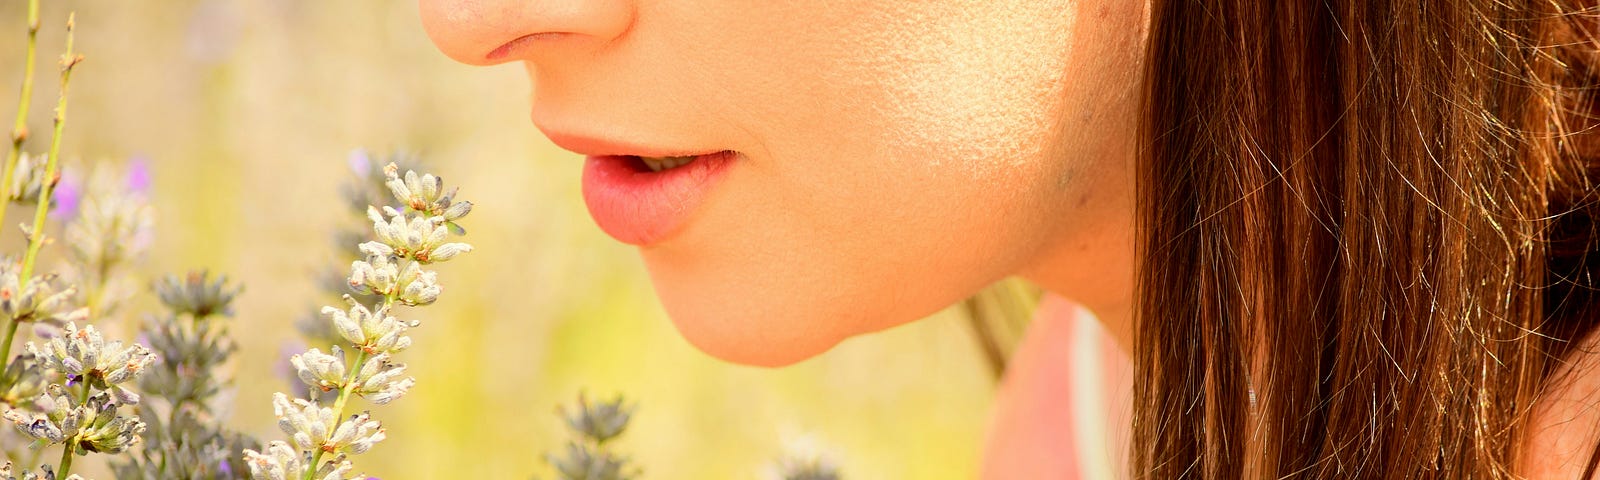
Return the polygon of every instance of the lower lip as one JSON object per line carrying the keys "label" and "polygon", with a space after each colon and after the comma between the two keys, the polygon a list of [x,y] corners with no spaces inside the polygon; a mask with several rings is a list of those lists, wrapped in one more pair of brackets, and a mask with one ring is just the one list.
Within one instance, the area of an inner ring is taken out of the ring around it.
{"label": "lower lip", "polygon": [[621,242],[641,246],[658,243],[680,229],[691,217],[716,182],[737,157],[737,153],[725,151],[697,156],[690,163],[657,172],[649,170],[637,157],[617,156],[590,156],[586,158],[582,181],[583,196],[589,212],[601,229]]}

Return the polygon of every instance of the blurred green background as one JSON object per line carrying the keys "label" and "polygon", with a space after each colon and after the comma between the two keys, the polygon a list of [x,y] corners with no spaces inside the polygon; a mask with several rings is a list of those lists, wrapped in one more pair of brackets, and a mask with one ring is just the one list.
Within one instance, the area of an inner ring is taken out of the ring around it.
{"label": "blurred green background", "polygon": [[[411,311],[425,322],[406,358],[419,384],[408,398],[373,411],[387,426],[390,439],[356,461],[359,470],[385,479],[552,477],[542,453],[555,450],[568,437],[554,410],[584,389],[596,397],[622,392],[641,404],[634,423],[618,445],[644,467],[644,479],[759,479],[793,438],[807,438],[837,458],[847,479],[970,479],[974,474],[994,383],[963,317],[954,310],[887,332],[849,340],[829,354],[777,371],[728,365],[692,349],[661,313],[633,249],[606,238],[588,219],[578,192],[579,158],[552,147],[527,121],[527,80],[518,65],[478,69],[453,63],[434,50],[421,29],[413,1],[203,0],[88,1],[48,0],[44,4],[29,151],[44,152],[57,88],[55,64],[68,11],[78,11],[77,47],[87,58],[74,75],[63,153],[69,166],[146,156],[153,171],[158,230],[143,276],[209,266],[247,284],[232,331],[242,341],[230,424],[268,439],[281,438],[271,415],[270,392],[285,389],[282,356],[298,346],[294,320],[329,299],[317,291],[312,272],[338,259],[327,237],[334,227],[356,221],[340,208],[337,186],[350,176],[345,158],[353,148],[416,151],[478,207],[465,222],[477,251],[440,268],[446,295],[433,307]],[[25,1],[0,0],[0,119],[14,116],[25,41]],[[129,308],[130,315],[153,310],[148,298]],[[5,228],[8,252],[15,252],[15,228]]]}

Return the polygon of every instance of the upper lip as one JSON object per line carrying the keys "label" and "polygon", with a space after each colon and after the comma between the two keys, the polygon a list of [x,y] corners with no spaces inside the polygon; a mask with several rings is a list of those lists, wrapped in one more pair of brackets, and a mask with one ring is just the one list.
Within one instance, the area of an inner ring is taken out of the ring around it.
{"label": "upper lip", "polygon": [[710,150],[647,146],[609,138],[597,135],[554,130],[540,127],[541,132],[560,148],[579,154],[589,156],[634,156],[658,158],[669,157],[696,156],[714,153],[721,150]]}

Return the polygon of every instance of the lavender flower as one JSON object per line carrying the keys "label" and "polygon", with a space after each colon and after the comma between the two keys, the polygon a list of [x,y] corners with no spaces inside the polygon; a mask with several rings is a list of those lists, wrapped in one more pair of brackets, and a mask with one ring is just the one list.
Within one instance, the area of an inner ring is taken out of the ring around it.
{"label": "lavender flower", "polygon": [[29,205],[36,204],[43,189],[47,175],[46,169],[47,157],[42,155],[30,155],[26,153],[21,153],[15,166],[11,185],[6,186],[6,197],[9,202],[21,205]]}
{"label": "lavender flower", "polygon": [[39,335],[53,335],[55,328],[70,322],[78,322],[87,319],[89,310],[74,303],[77,288],[62,281],[57,275],[51,274],[35,278],[25,284],[22,275],[23,265],[11,258],[0,259],[0,314],[13,324],[34,323],[39,329]]}
{"label": "lavender flower", "polygon": [[182,277],[170,275],[164,277],[156,283],[155,288],[158,297],[174,314],[187,315],[201,319],[214,315],[232,316],[231,303],[242,292],[242,288],[228,285],[226,275],[212,279],[208,271],[192,271]]}
{"label": "lavender flower", "polygon": [[591,404],[580,392],[576,408],[569,412],[563,407],[560,412],[566,423],[577,437],[568,443],[562,455],[546,455],[547,461],[553,466],[561,480],[629,480],[637,477],[638,470],[629,466],[630,460],[612,450],[607,443],[621,435],[626,428],[635,407],[626,405],[622,396],[617,396],[613,401]]}
{"label": "lavender flower", "polygon": [[121,386],[141,373],[156,359],[145,346],[136,344],[124,348],[121,341],[105,341],[92,325],[87,325],[81,330],[73,323],[67,323],[63,335],[53,338],[41,347],[30,341],[26,346],[27,351],[38,358],[44,368],[59,372],[75,382],[87,382],[89,386],[115,395],[120,402],[131,405],[139,403],[139,395]]}
{"label": "lavender flower", "polygon": [[625,405],[623,397],[619,395],[613,401],[590,404],[581,392],[578,398],[578,406],[572,413],[561,410],[569,428],[598,444],[602,444],[620,435],[626,428],[635,407]]}
{"label": "lavender flower", "polygon": [[150,190],[153,183],[153,179],[150,168],[150,160],[146,157],[141,155],[133,157],[129,161],[124,183],[129,193],[140,195],[146,195]]}
{"label": "lavender flower", "polygon": [[12,358],[0,376],[0,385],[4,385],[5,389],[0,392],[0,402],[10,409],[22,409],[33,410],[37,409],[35,399],[43,393],[48,382],[34,355],[24,354]]}
{"label": "lavender flower", "polygon": [[[370,300],[370,304],[348,294],[344,298],[350,308],[322,307],[321,316],[342,345],[333,345],[326,353],[316,347],[289,359],[299,380],[313,393],[304,399],[276,393],[273,406],[281,428],[291,441],[271,443],[265,450],[244,450],[253,479],[344,479],[352,469],[349,456],[363,453],[387,437],[380,423],[366,413],[344,416],[345,403],[354,395],[381,405],[398,399],[415,385],[415,379],[403,376],[407,367],[393,358],[413,342],[406,332],[419,322],[398,320],[391,314],[397,306],[420,306],[434,303],[442,292],[435,272],[424,269],[425,265],[445,261],[472,250],[468,244],[447,242],[450,232],[461,230],[451,225],[470,211],[470,203],[453,201],[454,191],[442,194],[442,183],[436,177],[407,171],[403,180],[393,162],[383,168],[387,186],[403,208],[369,206],[368,213],[376,239],[356,246],[364,258],[353,262],[346,282],[352,291]],[[318,392],[335,394],[330,406]],[[355,354],[347,359],[346,348]],[[335,455],[324,462],[324,454]]]}
{"label": "lavender flower", "polygon": [[609,451],[579,442],[569,442],[564,456],[550,456],[549,460],[563,480],[623,480],[635,478],[634,475],[625,471],[628,460]]}
{"label": "lavender flower", "polygon": [[841,477],[833,457],[823,450],[812,437],[803,436],[787,440],[785,448],[787,452],[781,460],[775,465],[768,477],[777,480],[839,480]]}
{"label": "lavender flower", "polygon": [[259,447],[259,442],[247,436],[223,428],[215,414],[215,398],[231,381],[219,372],[236,350],[236,345],[226,332],[225,319],[232,314],[232,302],[243,289],[229,283],[225,276],[212,277],[207,271],[193,271],[183,275],[169,275],[154,283],[155,292],[169,312],[163,315],[146,317],[141,333],[160,360],[138,380],[140,389],[166,407],[164,413],[148,403],[138,411],[146,427],[147,442],[133,454],[111,466],[118,479],[176,480],[227,480],[244,478],[248,470],[242,449]]}
{"label": "lavender flower", "polygon": [[[298,472],[305,470],[300,453],[284,442],[276,441],[271,443],[264,453],[253,451],[246,451],[247,461],[253,479],[290,480],[301,477]],[[353,466],[344,455],[340,454],[312,473],[309,478],[320,480],[346,480]]]}
{"label": "lavender flower", "polygon": [[61,385],[52,384],[40,398],[40,404],[46,406],[46,412],[30,414],[17,409],[9,410],[3,414],[4,419],[11,421],[21,433],[35,440],[34,448],[63,443],[65,448],[79,455],[89,452],[119,453],[139,442],[139,434],[145,430],[144,423],[135,417],[120,415],[118,409],[121,405],[118,399],[105,391],[81,401],[71,397]]}
{"label": "lavender flower", "polygon": [[464,230],[455,225],[454,221],[467,215],[472,210],[472,204],[466,201],[454,202],[455,188],[448,191],[443,190],[443,180],[430,174],[418,175],[413,171],[407,171],[403,179],[394,174],[399,169],[392,164],[385,168],[386,184],[396,198],[412,210],[423,213],[428,217],[438,217],[459,235],[465,234]]}
{"label": "lavender flower", "polygon": [[[39,157],[20,157],[19,150],[26,135],[24,122],[31,89],[35,38],[38,31],[39,0],[29,0],[29,51],[22,99],[13,147],[6,159],[0,182],[8,201],[36,203],[32,224],[22,229],[28,244],[21,261],[0,260],[0,313],[5,317],[6,329],[0,344],[0,357],[9,363],[0,389],[9,396],[20,395],[19,386],[32,386],[41,379],[66,378],[67,384],[49,383],[31,404],[8,397],[9,408],[0,416],[9,421],[38,448],[56,443],[62,445],[59,475],[69,475],[73,458],[93,452],[118,454],[139,443],[145,425],[139,418],[120,414],[120,406],[137,401],[138,396],[120,385],[137,377],[153,360],[150,352],[139,346],[123,348],[120,342],[107,342],[89,325],[79,330],[75,322],[86,319],[91,310],[75,305],[76,288],[52,275],[35,276],[35,268],[41,249],[47,242],[46,222],[60,179],[60,140],[66,120],[71,73],[84,58],[73,51],[75,15],[69,14],[66,24],[66,49],[60,60],[60,80],[49,154]],[[66,323],[65,334],[50,338],[42,347],[30,341],[27,346],[30,353],[20,363],[9,358],[15,334],[22,323],[46,324],[53,321]],[[58,475],[47,467],[41,476],[28,471],[23,478],[54,478]],[[5,467],[0,476],[12,478],[11,468]]]}
{"label": "lavender flower", "polygon": [[373,312],[347,294],[343,299],[352,306],[346,311],[331,307],[323,307],[322,316],[331,322],[335,329],[342,338],[367,353],[397,353],[412,345],[412,339],[404,334],[410,329],[416,327],[421,323],[416,321],[403,322],[388,314],[389,308],[380,308],[377,312]]}
{"label": "lavender flower", "polygon": [[56,216],[70,220],[64,232],[69,262],[68,277],[81,286],[82,300],[97,318],[109,317],[138,290],[136,282],[131,281],[127,272],[132,265],[143,257],[152,242],[154,227],[154,214],[144,191],[149,181],[147,169],[136,159],[124,170],[103,164],[96,165],[86,183],[63,182]]}
{"label": "lavender flower", "polygon": [[[386,184],[387,176],[383,170],[387,163],[397,164],[398,170],[422,170],[423,164],[417,156],[405,152],[388,155],[385,162],[375,161],[372,153],[358,149],[350,152],[346,160],[353,176],[340,186],[340,190],[347,212],[353,216],[364,218],[372,207],[405,209]],[[349,271],[330,267],[321,270],[317,277],[317,284],[334,298],[352,294],[356,300],[365,304],[375,304],[382,300],[382,296],[352,292],[348,285]],[[340,339],[332,324],[320,316],[318,306],[296,321],[296,328],[313,344],[327,344],[338,343]],[[350,256],[345,262],[366,259],[366,254],[350,250],[349,246],[367,242],[373,231],[357,223],[358,228],[345,227],[337,229],[331,237],[336,247]]]}
{"label": "lavender flower", "polygon": [[[52,220],[61,221],[73,219],[77,214],[80,201],[83,197],[84,181],[76,172],[69,170],[63,172],[54,192],[53,205],[48,215]],[[17,198],[23,194],[19,191],[14,193],[12,200],[17,203],[24,203],[23,199]],[[31,190],[39,187],[34,186],[25,187],[18,185],[13,188],[27,188]],[[34,191],[30,193],[36,198],[38,192]]]}
{"label": "lavender flower", "polygon": [[820,458],[813,457],[811,458],[787,458],[781,462],[779,468],[782,480],[840,480],[836,467],[829,462]]}
{"label": "lavender flower", "polygon": [[[42,472],[38,474],[31,472],[24,472],[20,480],[56,480],[57,476],[53,470],[48,464],[40,467]],[[0,466],[0,480],[18,480],[13,471],[13,464],[7,461],[6,465]],[[74,474],[69,476],[64,480],[86,480],[82,476]]]}

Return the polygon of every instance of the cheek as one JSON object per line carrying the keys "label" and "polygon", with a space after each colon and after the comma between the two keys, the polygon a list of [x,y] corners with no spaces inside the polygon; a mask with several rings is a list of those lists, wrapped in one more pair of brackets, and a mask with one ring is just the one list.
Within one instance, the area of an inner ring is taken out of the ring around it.
{"label": "cheek", "polygon": [[672,242],[642,250],[663,305],[685,337],[707,352],[730,361],[760,365],[784,365],[820,353],[848,336],[880,330],[928,315],[1015,271],[1046,229],[1037,196],[1024,193],[1034,188],[1034,177],[1024,175],[977,180],[955,170],[907,169],[901,161],[883,161],[846,170],[817,169],[781,176],[781,181],[762,181],[766,172],[753,165],[732,173],[724,181],[751,188],[724,188],[699,222]]}
{"label": "cheek", "polygon": [[697,221],[671,242],[642,250],[661,300],[683,335],[703,350],[727,360],[757,365],[782,365],[816,355],[849,336],[890,327],[934,313],[1015,270],[1037,250],[1051,224],[1067,167],[1043,155],[1056,129],[1062,99],[1070,22],[1029,22],[990,13],[968,18],[957,12],[907,11],[879,12],[872,28],[829,28],[853,33],[837,42],[841,49],[783,53],[789,71],[815,72],[782,86],[782,91],[810,93],[787,96],[752,90],[748,104],[760,122],[751,129],[763,137],[762,147],[723,180]]}
{"label": "cheek", "polygon": [[921,161],[935,167],[962,168],[978,179],[1002,174],[995,170],[1025,168],[1025,163],[1037,161],[1037,149],[1059,118],[1057,104],[1064,96],[1067,65],[1071,52],[1072,14],[1065,3],[1027,0],[1011,2],[985,0],[956,11],[929,12],[915,5],[901,4],[903,10],[888,12],[878,21],[892,27],[864,31],[859,42],[872,59],[856,68],[842,69],[827,82],[857,91],[850,94],[872,99],[868,118],[877,121],[878,141],[897,151],[928,153]]}

